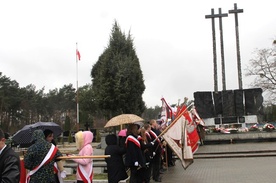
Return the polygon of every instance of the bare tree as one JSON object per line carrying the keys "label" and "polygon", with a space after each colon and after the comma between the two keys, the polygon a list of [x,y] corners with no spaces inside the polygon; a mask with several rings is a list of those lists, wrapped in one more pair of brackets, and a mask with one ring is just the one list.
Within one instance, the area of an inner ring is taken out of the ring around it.
{"label": "bare tree", "polygon": [[252,87],[255,87],[262,88],[266,96],[266,103],[271,104],[276,104],[276,54],[275,49],[271,48],[266,48],[268,49],[256,49],[254,53],[253,57],[249,62],[249,66],[246,68],[245,73],[246,76],[255,76],[254,80],[251,84]]}

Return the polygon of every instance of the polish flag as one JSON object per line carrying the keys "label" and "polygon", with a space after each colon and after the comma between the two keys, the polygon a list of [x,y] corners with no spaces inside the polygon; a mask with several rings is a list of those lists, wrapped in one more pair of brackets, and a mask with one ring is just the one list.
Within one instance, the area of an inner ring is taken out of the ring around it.
{"label": "polish flag", "polygon": [[76,51],[77,58],[80,62],[81,55],[80,57],[80,51],[79,53],[78,48]]}

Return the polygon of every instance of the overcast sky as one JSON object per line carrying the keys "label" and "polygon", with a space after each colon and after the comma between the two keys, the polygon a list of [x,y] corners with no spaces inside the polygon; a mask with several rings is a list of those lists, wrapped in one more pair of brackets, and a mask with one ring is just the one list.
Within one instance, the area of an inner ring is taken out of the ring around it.
{"label": "overcast sky", "polygon": [[[46,94],[50,89],[59,88],[71,83],[76,87],[76,41],[81,55],[81,60],[78,64],[78,77],[79,87],[91,82],[90,72],[92,67],[108,45],[111,31],[115,19],[124,33],[131,33],[144,77],[146,89],[142,97],[148,107],[161,106],[161,96],[166,99],[168,103],[173,104],[186,97],[193,100],[193,93],[197,91],[214,91],[213,70],[213,55],[211,19],[205,19],[205,15],[211,14],[212,7],[217,15],[219,7],[225,13],[234,8],[234,3],[237,3],[238,8],[245,12],[238,14],[240,46],[243,80],[243,88],[248,88],[252,79],[244,76],[244,70],[252,56],[252,52],[257,48],[272,48],[272,42],[276,37],[276,18],[275,14],[276,0],[253,1],[245,0],[197,0],[193,1],[175,0],[102,0],[98,1],[86,0],[49,0],[45,1],[37,0],[11,0],[0,2],[0,72],[19,83],[21,88],[33,83],[37,90],[45,87]],[[228,17],[222,19],[223,26],[226,75],[226,88],[230,90],[238,88],[235,23],[233,14],[229,14]],[[218,26],[220,22],[216,19],[217,56],[218,72],[218,88],[222,91],[221,72],[220,39]]]}

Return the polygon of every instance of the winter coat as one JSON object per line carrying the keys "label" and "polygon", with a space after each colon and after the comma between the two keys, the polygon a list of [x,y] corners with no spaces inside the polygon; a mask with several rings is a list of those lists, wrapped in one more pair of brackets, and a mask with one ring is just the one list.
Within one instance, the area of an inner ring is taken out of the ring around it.
{"label": "winter coat", "polygon": [[144,160],[147,164],[148,163],[152,160],[153,156],[153,145],[149,142],[144,141],[141,137],[142,136],[138,136],[138,139],[140,143],[142,152],[143,152]]}
{"label": "winter coat", "polygon": [[109,183],[117,183],[121,180],[123,180],[127,178],[128,176],[126,172],[126,169],[123,160],[123,154],[127,153],[126,152],[126,149],[117,145],[117,139],[116,135],[112,134],[114,135],[107,135],[106,138],[106,142],[107,146],[105,149],[105,155],[109,155],[111,156],[110,158],[106,158],[105,160],[107,164],[108,182]]}
{"label": "winter coat", "polygon": [[[29,147],[24,157],[24,165],[26,169],[32,170],[41,164],[41,163],[46,156],[50,149],[52,145],[52,144],[46,141],[42,130],[35,130],[33,133],[32,137],[34,142],[34,144]],[[30,182],[28,183],[50,183],[55,182],[54,169],[54,165],[55,161],[59,161],[57,159],[57,157],[63,156],[62,155],[59,150],[57,150],[50,162],[46,163],[41,167],[30,177]]]}
{"label": "winter coat", "polygon": [[155,158],[157,156],[161,156],[162,148],[161,140],[158,138],[157,137],[161,134],[160,130],[152,128],[149,133],[151,137],[151,139],[155,140],[156,138],[156,140],[153,147],[153,152],[155,152],[156,156],[155,154]]}
{"label": "winter coat", "polygon": [[139,165],[143,167],[145,167],[145,162],[144,157],[142,152],[140,143],[137,139],[137,137],[133,135],[129,135],[126,140],[126,147],[127,149],[126,154],[125,165],[128,167],[133,167],[135,166],[135,162],[138,162]]}
{"label": "winter coat", "polygon": [[[80,131],[75,134],[76,145],[79,151],[78,155],[81,156],[92,156],[93,154],[93,149],[91,144],[93,140],[93,133],[89,131]],[[83,166],[86,173],[88,174],[92,167],[92,176],[90,180],[92,181],[93,177],[93,159],[85,158],[87,159],[72,159],[77,163]],[[82,178],[81,178],[79,169],[77,169],[76,177],[78,181],[79,180],[82,181]]]}

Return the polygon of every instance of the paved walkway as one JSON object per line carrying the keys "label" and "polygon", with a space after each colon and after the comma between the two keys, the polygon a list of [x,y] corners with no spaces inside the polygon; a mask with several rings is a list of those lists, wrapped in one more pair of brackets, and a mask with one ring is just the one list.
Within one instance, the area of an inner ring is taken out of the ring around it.
{"label": "paved walkway", "polygon": [[228,144],[224,144],[208,145],[200,146],[197,152],[195,153],[202,153],[219,152],[229,152],[248,151],[252,151],[265,150],[269,151],[274,150],[276,150],[276,142],[261,142],[257,143],[240,143]]}
{"label": "paved walkway", "polygon": [[[198,159],[194,159],[194,163],[184,170],[179,160],[176,161],[176,165],[173,167],[169,167],[167,171],[162,174],[162,183],[258,183],[262,182],[269,183],[276,183],[276,156],[272,156],[270,157],[260,157],[232,158]],[[208,145],[200,146],[197,152],[198,154],[203,153],[224,153],[238,152],[245,151],[243,152],[254,151],[262,151],[266,150],[269,151],[276,150],[276,142],[264,142],[260,143],[250,143],[228,144]],[[93,183],[107,183],[107,181],[101,180],[93,180]],[[100,154],[104,151],[100,149],[95,149],[95,154]],[[151,183],[155,183],[152,180]]]}
{"label": "paved walkway", "polygon": [[[190,183],[255,183],[265,182],[266,183],[276,183],[276,176],[275,172],[276,168],[276,157],[251,157],[247,158],[229,158],[207,159],[195,159],[193,164],[189,166],[186,170],[183,169],[178,159],[176,162],[176,166],[170,168],[163,174],[162,183],[177,183],[179,182]],[[254,143],[213,145],[208,145],[202,146],[198,149],[197,153],[219,152],[234,152],[241,151],[272,150],[276,150],[276,142],[264,142],[262,143]]]}

